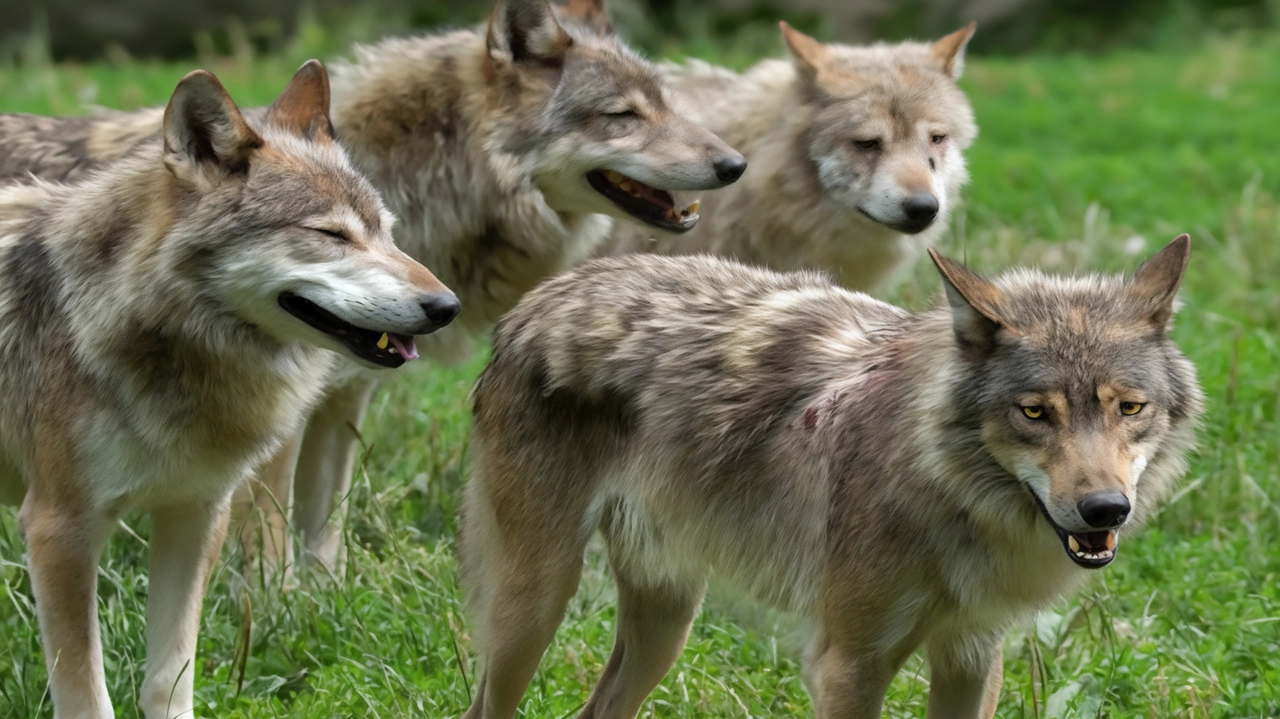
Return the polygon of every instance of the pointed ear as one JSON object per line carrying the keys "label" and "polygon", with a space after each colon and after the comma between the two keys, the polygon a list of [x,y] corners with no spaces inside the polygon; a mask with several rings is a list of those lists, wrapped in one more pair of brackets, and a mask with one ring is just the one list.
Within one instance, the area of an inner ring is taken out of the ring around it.
{"label": "pointed ear", "polygon": [[986,352],[993,347],[997,330],[1008,325],[1001,319],[995,310],[999,293],[993,284],[962,265],[942,256],[931,247],[928,253],[942,276],[952,316],[955,334],[962,348]]}
{"label": "pointed ear", "polygon": [[547,0],[499,0],[491,16],[488,29],[487,42],[491,62],[502,61],[518,64],[558,65],[562,62],[565,53],[572,43],[572,39],[559,23]]}
{"label": "pointed ear", "polygon": [[797,68],[806,78],[813,79],[826,67],[830,60],[830,51],[827,46],[813,38],[793,28],[786,21],[780,21],[779,25],[784,39],[794,59]]}
{"label": "pointed ear", "polygon": [[231,97],[215,76],[205,70],[196,70],[185,76],[178,84],[165,110],[163,128],[165,163],[175,175],[190,180],[213,169],[224,174],[235,174],[247,171],[251,153],[262,145],[261,139],[247,124]]}
{"label": "pointed ear", "polygon": [[600,37],[607,37],[613,33],[613,26],[609,19],[603,0],[557,0],[555,7],[556,16],[562,24],[573,24],[589,30],[594,34]]}
{"label": "pointed ear", "polygon": [[936,41],[930,48],[930,55],[937,63],[942,72],[949,75],[954,79],[959,79],[963,73],[965,50],[968,43],[976,30],[976,20],[962,28]]}
{"label": "pointed ear", "polygon": [[270,107],[266,116],[266,122],[272,126],[287,130],[310,140],[333,142],[334,133],[330,120],[330,89],[327,71],[318,60],[312,59],[302,65],[283,92]]}
{"label": "pointed ear", "polygon": [[1128,286],[1128,292],[1131,299],[1142,307],[1145,320],[1162,332],[1166,329],[1175,309],[1175,298],[1188,265],[1190,246],[1190,236],[1184,233],[1139,267]]}

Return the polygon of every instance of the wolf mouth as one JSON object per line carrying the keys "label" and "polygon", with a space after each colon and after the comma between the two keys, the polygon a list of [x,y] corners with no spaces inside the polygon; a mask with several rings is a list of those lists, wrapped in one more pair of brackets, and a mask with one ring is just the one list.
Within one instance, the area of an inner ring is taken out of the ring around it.
{"label": "wolf mouth", "polygon": [[676,233],[683,233],[692,229],[699,219],[699,201],[682,210],[676,209],[674,199],[669,192],[651,187],[615,171],[598,170],[587,174],[588,182],[594,189],[630,215],[652,226]]}
{"label": "wolf mouth", "polygon": [[319,331],[334,338],[359,358],[387,368],[398,368],[407,362],[418,358],[414,336],[362,328],[345,321],[306,298],[290,293],[280,294],[278,301],[281,307],[298,319]]}
{"label": "wolf mouth", "polygon": [[1096,569],[1104,567],[1114,561],[1118,548],[1118,533],[1114,530],[1108,530],[1080,533],[1072,533],[1063,529],[1053,520],[1044,504],[1029,486],[1028,491],[1045,519],[1059,536],[1068,556],[1079,566],[1089,569]]}

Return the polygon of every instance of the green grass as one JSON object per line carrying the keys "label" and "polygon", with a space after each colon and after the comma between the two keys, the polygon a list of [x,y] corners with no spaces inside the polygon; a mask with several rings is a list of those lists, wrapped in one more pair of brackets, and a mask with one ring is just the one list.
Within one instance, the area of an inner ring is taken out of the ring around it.
{"label": "green grass", "polygon": [[[975,104],[983,135],[969,154],[974,179],[944,247],[989,271],[1023,261],[1061,270],[1129,268],[1184,229],[1194,235],[1194,250],[1175,336],[1199,368],[1210,405],[1199,452],[1183,490],[1088,588],[1009,637],[1001,717],[1280,717],[1280,268],[1280,39],[1245,42],[1214,40],[1177,54],[1116,54],[1101,58],[971,59],[965,84]],[[267,589],[243,606],[230,587],[239,559],[228,549],[207,600],[199,652],[197,694],[201,717],[454,716],[465,708],[476,679],[451,547],[453,516],[466,465],[466,394],[483,361],[478,358],[462,367],[411,374],[381,394],[363,430],[368,453],[355,485],[347,570],[331,588],[307,581],[290,593]],[[802,623],[758,608],[722,588],[714,591],[681,659],[643,711],[653,717],[806,715],[812,708],[798,678]],[[188,66],[121,64],[0,71],[0,111],[83,112],[87,103],[125,107],[162,102]],[[609,582],[597,558],[525,701],[525,717],[569,717],[584,700],[610,651],[613,614]],[[0,523],[0,717],[51,716],[23,552],[11,510],[3,509]],[[122,531],[113,540],[102,563],[100,599],[110,686],[121,717],[137,716],[131,697],[142,679],[146,548]],[[269,103],[305,53],[278,58],[224,61],[213,67],[243,104]],[[914,659],[893,684],[887,705],[891,717],[924,716],[929,673]],[[890,295],[918,307],[938,284],[923,261]],[[730,47],[721,56],[741,64],[744,53]],[[132,517],[129,524],[145,538],[146,520]],[[242,682],[235,659],[248,651]],[[251,617],[252,640],[240,639]]]}

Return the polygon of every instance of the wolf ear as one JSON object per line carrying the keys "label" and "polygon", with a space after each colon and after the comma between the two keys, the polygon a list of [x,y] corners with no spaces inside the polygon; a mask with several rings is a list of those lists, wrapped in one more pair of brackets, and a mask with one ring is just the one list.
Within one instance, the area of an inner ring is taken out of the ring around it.
{"label": "wolf ear", "polygon": [[1190,236],[1184,233],[1175,239],[1159,252],[1140,266],[1128,286],[1129,296],[1142,307],[1146,321],[1161,331],[1165,330],[1175,310],[1175,298],[1188,265],[1190,246]]}
{"label": "wolf ear", "polygon": [[813,38],[793,28],[786,21],[780,21],[779,25],[784,39],[795,61],[796,66],[803,76],[811,80],[816,78],[820,71],[826,67],[830,60],[830,51],[827,46]]}
{"label": "wolf ear", "polygon": [[196,70],[185,76],[178,84],[166,108],[163,122],[164,162],[175,175],[183,179],[194,179],[214,169],[221,174],[235,174],[247,171],[251,153],[262,145],[260,137],[249,127],[232,99],[216,77],[205,70]]}
{"label": "wolf ear", "polygon": [[333,141],[334,133],[330,119],[330,89],[327,71],[318,60],[312,59],[302,65],[283,92],[269,108],[266,117],[267,124],[287,130],[310,140]]}
{"label": "wolf ear", "polygon": [[489,21],[487,40],[490,61],[524,64],[559,65],[573,40],[559,23],[553,10],[546,0],[499,0]]}
{"label": "wolf ear", "polygon": [[609,37],[613,32],[613,26],[609,19],[603,0],[555,0],[555,10],[557,17],[562,23],[575,25],[589,30],[594,34],[600,37]]}
{"label": "wolf ear", "polygon": [[963,73],[965,50],[968,43],[976,30],[976,21],[972,21],[966,26],[934,42],[930,48],[930,55],[935,60],[942,71],[955,79],[959,79]]}
{"label": "wolf ear", "polygon": [[964,266],[941,255],[930,247],[929,254],[942,276],[952,316],[954,331],[962,348],[986,351],[994,346],[996,332],[1002,327],[1009,328],[995,310],[999,294],[994,284],[974,273]]}

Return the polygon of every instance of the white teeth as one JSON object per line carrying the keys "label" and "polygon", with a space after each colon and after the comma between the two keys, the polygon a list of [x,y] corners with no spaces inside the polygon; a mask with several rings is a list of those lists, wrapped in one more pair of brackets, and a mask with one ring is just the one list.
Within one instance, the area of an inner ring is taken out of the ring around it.
{"label": "white teeth", "polygon": [[1109,536],[1107,549],[1097,552],[1087,552],[1082,550],[1078,541],[1073,535],[1068,535],[1068,546],[1070,550],[1077,558],[1094,561],[1107,560],[1112,559],[1115,555],[1115,541]]}

